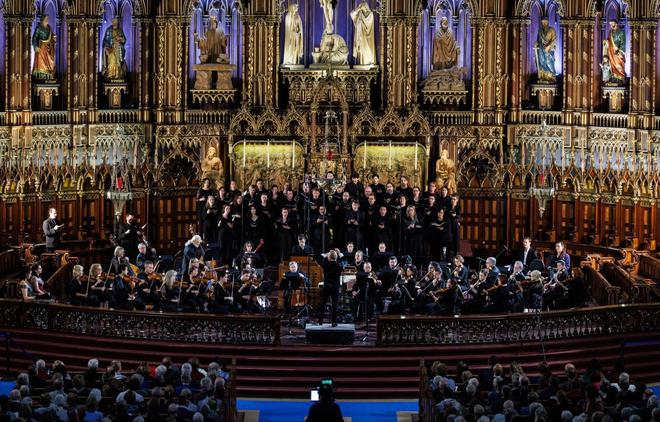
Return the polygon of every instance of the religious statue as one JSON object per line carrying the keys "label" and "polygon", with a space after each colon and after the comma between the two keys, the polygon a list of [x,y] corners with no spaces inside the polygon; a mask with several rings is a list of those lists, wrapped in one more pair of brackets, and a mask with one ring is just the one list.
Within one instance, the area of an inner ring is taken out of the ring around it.
{"label": "religious statue", "polygon": [[229,61],[227,54],[227,38],[222,28],[218,26],[217,18],[215,16],[211,16],[209,20],[209,26],[206,32],[202,38],[198,38],[197,34],[194,35],[196,44],[200,50],[200,63],[228,63]]}
{"label": "religious statue", "polygon": [[548,17],[545,16],[541,18],[541,25],[538,31],[537,38],[534,47],[537,70],[538,81],[544,83],[556,83],[555,59],[556,39],[556,32],[554,28],[549,25]]}
{"label": "religious statue", "polygon": [[435,170],[436,174],[436,179],[435,181],[438,188],[447,187],[450,194],[451,194],[457,191],[456,174],[456,169],[454,161],[450,159],[448,150],[444,149],[441,152],[441,157],[436,162]]}
{"label": "religious statue", "polygon": [[297,65],[304,54],[303,37],[303,27],[301,18],[298,12],[298,4],[293,3],[289,5],[288,13],[285,18],[285,37],[284,46],[283,65]]}
{"label": "religious statue", "polygon": [[333,23],[334,13],[332,2],[332,0],[319,0],[322,9],[323,9],[325,27],[324,25],[324,34],[332,34],[334,31],[334,27]]}
{"label": "religious statue", "polygon": [[319,62],[324,64],[339,65],[348,65],[348,60],[349,50],[345,41],[339,34],[331,34],[325,33],[321,40]]}
{"label": "religious statue", "polygon": [[616,21],[610,21],[610,31],[607,39],[603,44],[603,58],[601,66],[603,73],[603,82],[615,85],[622,85],[625,81],[626,76],[625,71],[625,33],[618,25]]}
{"label": "religious statue", "polygon": [[375,36],[374,35],[374,15],[366,0],[363,0],[350,14],[355,29],[354,33],[353,54],[356,60],[356,64],[361,65],[370,65],[376,63]]}
{"label": "religious statue", "polygon": [[206,156],[202,161],[201,165],[202,175],[201,180],[208,178],[213,183],[215,183],[216,188],[220,188],[224,183],[224,177],[223,175],[224,171],[221,159],[217,155],[216,147],[210,146],[207,151]]}
{"label": "religious statue", "polygon": [[120,25],[119,17],[113,17],[111,27],[107,28],[103,40],[103,68],[102,72],[106,79],[112,81],[120,80],[123,81],[126,73],[125,52],[126,37]]}
{"label": "religious statue", "polygon": [[449,22],[447,18],[443,16],[440,20],[440,25],[438,31],[435,33],[433,43],[433,57],[432,61],[433,69],[436,70],[453,69],[457,64],[460,49],[449,26]]}
{"label": "religious statue", "polygon": [[34,49],[34,61],[32,73],[34,79],[39,80],[53,80],[55,73],[55,58],[56,36],[53,32],[49,24],[49,16],[43,15],[40,20],[40,24],[35,29],[32,39],[32,45]]}

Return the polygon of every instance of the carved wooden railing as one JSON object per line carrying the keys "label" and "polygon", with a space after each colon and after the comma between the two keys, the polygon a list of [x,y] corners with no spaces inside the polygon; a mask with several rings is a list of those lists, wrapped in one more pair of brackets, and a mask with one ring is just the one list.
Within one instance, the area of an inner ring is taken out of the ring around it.
{"label": "carved wooden railing", "polygon": [[638,271],[641,276],[660,282],[660,259],[654,257],[647,254],[641,254],[639,260],[639,267]]}
{"label": "carved wooden railing", "polygon": [[78,262],[77,258],[70,258],[66,264],[60,266],[46,281],[50,292],[57,298],[61,298],[66,297],[66,284],[71,279],[73,267]]}
{"label": "carved wooden railing", "polygon": [[527,124],[540,124],[544,121],[549,125],[563,125],[563,113],[559,111],[550,111],[528,110],[523,110],[521,113],[521,117],[522,123]]}
{"label": "carved wooden railing", "polygon": [[256,315],[235,315],[223,316],[211,314],[164,313],[116,310],[86,307],[76,307],[64,304],[23,302],[9,299],[0,299],[0,326],[5,327],[39,329],[102,336],[195,342],[279,345],[280,335],[280,321],[278,316]]}
{"label": "carved wooden railing", "polygon": [[629,116],[626,114],[600,113],[593,113],[592,116],[591,126],[607,127],[626,128],[628,127]]}
{"label": "carved wooden railing", "polygon": [[434,111],[428,113],[429,123],[433,126],[458,125],[471,125],[473,120],[473,112],[469,111]]}
{"label": "carved wooden railing", "polygon": [[107,110],[98,110],[98,115],[97,113],[99,123],[109,124],[116,123],[138,123],[140,119],[139,110],[135,109],[109,109]]}
{"label": "carved wooden railing", "polygon": [[425,344],[457,344],[501,342],[534,341],[546,339],[651,331],[660,329],[660,304],[636,304],[587,308],[575,310],[551,311],[535,313],[441,317],[413,316],[382,316],[378,317],[377,336],[377,344],[382,345]]}
{"label": "carved wooden railing", "polygon": [[58,125],[67,124],[69,119],[68,116],[68,111],[62,110],[55,111],[32,111],[32,125]]}
{"label": "carved wooden railing", "polygon": [[607,262],[601,266],[601,271],[605,278],[610,281],[613,285],[620,287],[629,297],[628,302],[633,303],[646,303],[650,301],[650,286],[643,280],[638,279],[632,272],[626,270],[615,263]]}
{"label": "carved wooden railing", "polygon": [[186,113],[186,122],[196,124],[229,124],[231,117],[230,111],[224,110],[187,110]]}
{"label": "carved wooden railing", "polygon": [[605,306],[610,305],[616,305],[620,303],[621,297],[621,289],[618,287],[612,286],[598,270],[590,265],[583,265],[581,267],[583,271],[586,285],[590,293],[590,295],[595,301],[599,305]]}
{"label": "carved wooden railing", "polygon": [[234,422],[238,422],[237,401],[236,372],[236,367],[237,363],[236,358],[232,358],[230,374],[225,386],[225,399],[222,404],[223,408],[222,413],[224,416],[223,421]]}

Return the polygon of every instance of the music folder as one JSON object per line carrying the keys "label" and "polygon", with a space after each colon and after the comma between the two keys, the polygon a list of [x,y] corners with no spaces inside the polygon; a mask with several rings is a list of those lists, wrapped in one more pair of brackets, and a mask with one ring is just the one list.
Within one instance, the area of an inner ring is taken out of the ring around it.
{"label": "music folder", "polygon": [[286,272],[283,277],[280,284],[279,289],[282,290],[289,290],[287,289],[295,290],[300,289],[302,284],[303,284],[304,278],[300,276],[300,272]]}

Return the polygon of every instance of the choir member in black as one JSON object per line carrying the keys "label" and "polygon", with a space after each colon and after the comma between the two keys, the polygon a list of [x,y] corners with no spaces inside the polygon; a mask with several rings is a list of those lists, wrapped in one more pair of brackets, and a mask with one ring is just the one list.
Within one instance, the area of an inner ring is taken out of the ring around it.
{"label": "choir member in black", "polygon": [[565,271],[569,271],[571,266],[570,263],[570,256],[565,250],[565,244],[562,242],[557,242],[555,246],[555,253],[551,256],[548,268],[549,277],[552,279],[554,275],[554,273],[558,271],[557,263],[561,261],[564,265],[563,267]]}
{"label": "choir member in black", "polygon": [[448,216],[451,224],[452,232],[452,242],[451,255],[453,256],[457,254],[459,249],[460,221],[461,211],[459,203],[459,196],[455,194],[451,196],[450,205],[447,211]]}
{"label": "choir member in black", "polygon": [[161,286],[160,293],[162,301],[161,302],[161,309],[166,312],[176,312],[179,308],[179,304],[181,296],[180,284],[177,280],[177,272],[173,270],[169,270],[163,278],[163,282]]}
{"label": "choir member in black", "polygon": [[349,193],[349,194],[354,200],[361,201],[364,195],[364,187],[360,181],[359,176],[356,172],[351,175],[351,181],[345,185],[344,190]]}
{"label": "choir member in black", "polygon": [[86,305],[87,289],[87,280],[83,281],[83,267],[80,265],[74,265],[72,272],[72,277],[66,285],[66,295],[68,303],[75,306]]}
{"label": "choir member in black", "polygon": [[244,269],[249,266],[251,268],[263,268],[265,264],[264,258],[260,251],[256,250],[252,242],[249,241],[244,244],[242,252],[236,256],[233,262],[233,266],[236,268]]}
{"label": "choir member in black", "polygon": [[444,208],[448,210],[450,208],[451,204],[451,198],[449,194],[448,188],[443,186],[440,190],[440,195],[439,193],[437,204],[438,202],[438,206]]}
{"label": "choir member in black", "polygon": [[235,253],[234,245],[235,243],[235,218],[231,212],[231,206],[225,205],[223,208],[222,213],[218,219],[217,226],[217,243],[220,253],[220,261],[224,264],[229,264]]}
{"label": "choir member in black", "polygon": [[330,228],[330,219],[327,213],[327,208],[322,205],[318,209],[318,213],[313,215],[310,230],[310,242],[314,251],[321,252],[327,250],[329,245],[332,243]]}
{"label": "choir member in black", "polygon": [[117,237],[119,244],[125,249],[127,257],[134,259],[138,252],[137,247],[143,237],[143,233],[142,231],[144,227],[140,227],[137,223],[134,216],[131,214],[127,214],[125,222],[121,223],[118,229]]}
{"label": "choir member in black", "polygon": [[568,307],[580,307],[584,305],[587,293],[582,270],[576,266],[571,269],[571,278],[565,283],[568,288],[568,290],[566,298]]}
{"label": "choir member in black", "polygon": [[388,266],[390,259],[394,254],[390,251],[387,250],[387,246],[384,242],[380,242],[377,246],[377,250],[376,251],[371,258],[372,266],[378,271]]}
{"label": "choir member in black", "polygon": [[194,235],[191,239],[186,242],[183,250],[181,268],[181,274],[188,274],[190,263],[192,259],[196,258],[202,260],[205,255],[205,251],[202,245],[202,238],[198,235]]}
{"label": "choir member in black", "polygon": [[206,243],[213,243],[216,241],[217,237],[216,233],[217,229],[218,209],[216,205],[216,200],[214,196],[208,196],[204,207],[204,211],[202,225],[202,230],[203,238]]}
{"label": "choir member in black", "polygon": [[371,262],[365,262],[362,269],[356,272],[356,280],[351,291],[352,299],[352,312],[356,319],[365,314],[365,311],[370,319],[373,314],[373,307],[377,294],[377,287],[381,284],[372,268]]}
{"label": "choir member in black", "polygon": [[156,261],[157,257],[154,252],[153,248],[150,248],[148,244],[144,242],[138,243],[138,254],[135,261],[137,266],[140,270],[144,270],[144,264],[148,261]]}
{"label": "choir member in black", "polygon": [[49,208],[49,217],[43,221],[42,226],[43,231],[46,239],[46,246],[47,250],[51,252],[59,248],[61,244],[61,240],[62,230],[65,225],[56,223],[57,212],[55,208]]}
{"label": "choir member in black", "polygon": [[401,176],[400,179],[400,184],[396,189],[397,193],[401,196],[405,196],[408,200],[412,199],[413,195],[413,189],[410,187],[408,179],[406,176]]}
{"label": "choir member in black", "polygon": [[567,294],[568,288],[566,284],[569,277],[568,273],[565,267],[565,263],[559,259],[555,264],[556,271],[554,271],[548,283],[544,285],[543,302],[544,308],[551,309],[557,309]]}
{"label": "choir member in black", "polygon": [[297,200],[295,196],[293,190],[286,190],[285,193],[285,198],[282,204],[282,208],[287,208],[289,211],[289,217],[293,220],[295,220],[298,224],[302,221],[297,211],[298,206],[297,205]]}
{"label": "choir member in black", "polygon": [[[259,203],[254,205],[256,209],[258,214],[266,220],[272,220],[274,213],[274,207],[269,198],[268,194],[262,193],[259,198]],[[250,213],[252,213],[251,209],[252,207],[250,205]]]}
{"label": "choir member in black", "polygon": [[444,208],[438,208],[436,214],[435,218],[430,221],[430,255],[434,260],[443,261],[445,257],[449,254],[452,249],[452,244],[451,246],[453,235],[451,229],[451,224],[445,214]]}
{"label": "choir member in black", "polygon": [[296,222],[290,214],[289,208],[282,208],[280,217],[276,220],[275,225],[278,257],[278,263],[288,259],[295,240],[296,232]]}
{"label": "choir member in black", "polygon": [[[376,198],[371,187],[370,186],[366,186],[364,190],[364,194],[361,199],[360,202],[360,207],[366,212],[369,205],[370,204],[369,199],[372,195],[374,197],[373,204],[375,207],[376,205]],[[377,208],[374,208],[373,212],[377,211]]]}
{"label": "choir member in black", "polygon": [[377,200],[380,204],[383,200],[385,193],[385,187],[384,185],[380,183],[379,175],[375,173],[372,177],[372,183],[368,186],[370,186]]}
{"label": "choir member in black", "polygon": [[351,265],[355,267],[357,272],[364,271],[364,267],[366,263],[364,256],[364,254],[361,250],[357,250],[354,255],[354,259]]}
{"label": "choir member in black", "polygon": [[532,241],[530,237],[525,237],[522,242],[523,246],[523,249],[518,256],[518,258],[522,263],[525,270],[529,269],[530,263],[538,258],[536,251],[532,246]]}
{"label": "choir member in black", "polygon": [[404,240],[405,232],[404,219],[407,207],[407,197],[401,194],[397,199],[395,204],[390,207],[393,223],[393,244],[394,248],[400,255],[404,255]]}
{"label": "choir member in black", "polygon": [[509,292],[507,280],[509,278],[504,274],[500,274],[497,279],[497,282],[491,287],[486,290],[486,304],[483,310],[486,313],[498,313],[507,311],[509,306]]}
{"label": "choir member in black", "polygon": [[248,188],[247,192],[243,195],[242,196],[244,202],[249,204],[250,203],[258,203],[259,199],[256,189],[256,185],[249,185]]}
{"label": "choir member in black", "polygon": [[[342,190],[341,185],[339,185],[333,197],[334,210],[332,215],[333,233],[337,234],[333,240],[336,246],[338,247],[348,242],[344,237],[345,228],[344,227],[346,219],[345,218],[347,212],[352,206],[352,201],[348,192]],[[339,197],[335,199],[335,195],[339,193]]]}
{"label": "choir member in black", "polygon": [[280,287],[283,291],[284,310],[283,319],[288,319],[291,314],[291,303],[293,292],[297,290],[302,295],[306,294],[306,291],[309,286],[309,282],[307,277],[303,272],[299,270],[298,263],[292,260],[289,264],[289,271],[283,274],[283,277],[281,281]]}
{"label": "choir member in black", "polygon": [[423,255],[422,247],[423,245],[423,222],[418,219],[416,208],[412,205],[407,207],[405,216],[403,219],[404,232],[405,246],[402,252],[413,257],[419,257]]}
{"label": "choir member in black", "polygon": [[492,287],[496,283],[498,278],[500,274],[500,271],[496,264],[497,264],[496,257],[488,257],[485,262],[486,266],[484,267],[489,271],[488,278],[488,283],[487,288]]}
{"label": "choir member in black", "polygon": [[387,245],[392,244],[392,219],[388,213],[387,207],[385,205],[381,205],[378,210],[378,214],[373,217],[370,222],[369,231],[372,235],[372,243],[370,246],[373,250],[377,250],[380,243],[383,243]]}
{"label": "choir member in black", "polygon": [[428,224],[436,217],[437,213],[437,196],[433,195],[428,197],[427,197],[423,207],[423,213],[425,220]]}
{"label": "choir member in black", "polygon": [[206,178],[202,182],[202,186],[198,190],[196,196],[198,224],[198,230],[202,229],[204,219],[205,207],[208,197],[215,195],[211,185],[210,179]]}
{"label": "choir member in black", "polygon": [[399,196],[397,192],[396,192],[392,183],[387,183],[383,197],[381,202],[385,205],[390,209],[398,204],[398,198]]}
{"label": "choir member in black", "polygon": [[245,201],[242,196],[236,196],[231,206],[231,214],[233,223],[234,241],[232,245],[232,253],[235,253],[237,246],[245,242],[244,236],[245,230],[244,222],[249,212],[249,206],[252,202]]}
{"label": "choir member in black", "polygon": [[138,279],[140,279],[139,288],[139,296],[143,304],[152,306],[153,310],[158,311],[160,308],[161,297],[158,293],[160,290],[162,281],[160,275],[155,272],[155,264],[151,261],[145,261],[143,269],[138,275]]}
{"label": "choir member in black", "polygon": [[114,255],[111,261],[110,266],[110,273],[115,274],[115,275],[119,273],[119,269],[120,265],[125,264],[128,268],[129,274],[134,276],[133,271],[129,264],[129,260],[125,253],[125,249],[121,246],[117,246],[114,250]]}
{"label": "choir member in black", "polygon": [[344,266],[350,266],[354,265],[356,252],[354,242],[348,242],[344,252],[340,254],[340,263]]}
{"label": "choir member in black", "polygon": [[256,192],[258,196],[259,196],[264,193],[268,194],[268,191],[264,182],[263,179],[258,179],[256,182]]}
{"label": "choir member in black", "polygon": [[241,192],[238,188],[237,183],[235,180],[231,180],[229,184],[229,187],[227,191],[227,195],[230,197],[233,197],[241,194]]}
{"label": "choir member in black", "polygon": [[489,272],[486,268],[480,270],[476,280],[471,281],[470,289],[463,295],[464,299],[462,307],[463,309],[463,313],[477,313],[482,310],[486,303],[486,289],[493,286],[488,286]]}
{"label": "choir member in black", "polygon": [[261,241],[265,242],[267,235],[266,231],[268,226],[269,221],[268,218],[258,212],[257,206],[251,205],[250,208],[250,213],[245,224],[245,240],[258,245]]}
{"label": "choir member in black", "polygon": [[314,254],[314,250],[311,246],[307,244],[307,237],[303,234],[299,234],[297,237],[297,244],[292,247],[290,252],[291,256],[309,256]]}
{"label": "choir member in black", "polygon": [[428,201],[428,198],[432,196],[437,198],[439,196],[439,192],[438,192],[436,183],[434,181],[430,181],[428,185],[428,189],[423,193],[423,198]]}
{"label": "choir member in black", "polygon": [[453,265],[452,276],[456,281],[462,292],[466,292],[470,287],[468,279],[468,270],[464,263],[464,258],[458,254],[453,257]]}
{"label": "choir member in black", "polygon": [[435,291],[431,291],[429,295],[432,301],[427,306],[429,316],[430,315],[443,315],[448,316],[457,314],[457,305],[460,293],[460,289],[455,281],[451,278],[446,281],[446,287],[440,289]]}
{"label": "choir member in black", "polygon": [[339,255],[337,250],[331,250],[323,257],[323,261],[320,264],[323,270],[323,280],[324,284],[321,293],[321,302],[319,308],[318,320],[319,326],[323,321],[327,302],[331,299],[331,317],[332,327],[336,326],[338,302],[340,286],[340,280],[342,269],[338,262]]}
{"label": "choir member in black", "polygon": [[124,264],[119,264],[118,272],[112,284],[111,306],[116,309],[124,309],[129,310],[133,309],[129,298],[130,288],[123,278],[129,277],[128,270],[128,266]]}
{"label": "choir member in black", "polygon": [[363,236],[362,229],[364,222],[364,216],[359,207],[359,202],[353,201],[349,210],[346,211],[344,215],[343,226],[343,234],[345,242],[353,242],[357,249],[361,249],[363,246]]}
{"label": "choir member in black", "polygon": [[217,206],[218,209],[222,209],[222,207],[226,204],[231,203],[235,195],[229,194],[224,187],[221,187],[218,191],[216,202]]}
{"label": "choir member in black", "polygon": [[412,191],[412,196],[409,200],[408,202],[410,206],[414,206],[418,214],[421,214],[424,207],[424,203],[425,201],[421,193],[421,191],[418,187],[414,187]]}

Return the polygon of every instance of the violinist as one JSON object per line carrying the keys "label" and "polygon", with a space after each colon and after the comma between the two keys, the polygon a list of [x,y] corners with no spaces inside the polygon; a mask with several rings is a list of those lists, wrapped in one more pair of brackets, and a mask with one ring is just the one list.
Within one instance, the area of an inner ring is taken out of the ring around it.
{"label": "violinist", "polygon": [[169,270],[164,276],[160,291],[161,297],[161,310],[168,312],[175,312],[179,309],[180,295],[180,282],[177,281],[177,272],[174,270]]}
{"label": "violinist", "polygon": [[584,276],[582,270],[576,266],[571,269],[571,276],[565,284],[567,284],[568,290],[566,298],[568,307],[578,307],[583,306],[586,300],[587,293],[584,281]]}
{"label": "violinist", "polygon": [[201,236],[197,235],[193,235],[191,239],[187,241],[184,247],[182,261],[181,274],[188,274],[189,266],[191,261],[196,258],[201,260],[205,254],[205,250],[202,245],[202,240]]}
{"label": "violinist", "polygon": [[123,280],[129,278],[128,266],[125,264],[120,264],[118,270],[117,274],[112,284],[111,306],[116,309],[121,309],[132,310],[133,308],[130,301],[131,289],[128,284]]}
{"label": "violinist", "polygon": [[259,287],[259,282],[253,270],[249,268],[245,268],[242,272],[240,279],[242,284],[238,291],[238,303],[240,303],[241,307],[245,312],[252,313],[257,313],[261,311],[261,309],[256,301],[257,291]]}
{"label": "violinist", "polygon": [[393,286],[390,290],[391,297],[391,301],[386,314],[397,315],[404,315],[414,302],[414,300],[410,293],[409,289],[411,281],[414,283],[414,267],[409,265],[405,269],[401,268],[398,276]]}
{"label": "violinist", "polygon": [[431,300],[426,306],[430,315],[455,315],[457,312],[457,307],[458,297],[460,290],[457,283],[451,277],[446,283],[446,287],[430,291],[429,296]]}
{"label": "violinist", "polygon": [[532,270],[529,274],[530,279],[528,284],[525,288],[523,294],[522,309],[530,309],[541,310],[543,303],[543,277],[541,272],[537,270]]}
{"label": "violinist", "polygon": [[185,292],[185,298],[183,302],[188,310],[203,312],[205,311],[208,286],[209,281],[213,279],[215,275],[210,272],[208,274],[204,266],[201,265],[197,267],[191,267],[188,279],[190,280],[188,287]]}
{"label": "violinist", "polygon": [[[218,275],[218,280],[214,282],[209,293],[210,296],[208,306],[209,312],[220,314],[228,314],[233,307],[231,292],[226,289],[227,277],[227,273],[223,272]],[[240,309],[236,311],[240,313]],[[212,295],[210,294],[212,290]]]}
{"label": "violinist", "polygon": [[125,248],[121,246],[117,246],[114,251],[114,255],[111,261],[110,268],[110,273],[119,274],[119,269],[120,265],[127,265],[129,275],[134,276],[136,275],[131,268],[129,260],[126,254]]}
{"label": "violinist", "polygon": [[364,253],[360,250],[359,250],[355,252],[353,265],[356,269],[357,272],[364,271],[364,267],[365,263]]}
{"label": "violinist", "polygon": [[29,281],[32,287],[33,292],[36,299],[51,299],[50,295],[45,289],[45,283],[41,276],[42,274],[42,266],[38,263],[33,264],[30,270],[30,276]]}
{"label": "violinist", "polygon": [[289,264],[289,271],[283,274],[283,278],[280,284],[280,289],[283,289],[284,310],[283,319],[288,319],[291,311],[291,303],[292,295],[294,290],[298,291],[309,287],[309,281],[305,274],[301,271],[299,271],[298,263],[292,260]]}
{"label": "violinist", "polygon": [[254,245],[251,241],[246,241],[243,247],[243,251],[234,259],[234,267],[240,268],[241,270],[249,266],[252,268],[259,268],[263,267],[264,263],[264,259],[262,253],[255,250]]}
{"label": "violinist", "polygon": [[460,254],[454,255],[453,261],[454,267],[452,271],[452,276],[457,282],[462,292],[466,292],[470,287],[468,279],[468,270],[464,264],[464,258]]}
{"label": "violinist", "polygon": [[152,248],[149,248],[147,244],[142,241],[138,246],[138,254],[135,262],[137,266],[140,270],[143,270],[146,262],[148,261],[155,262],[156,258]]}
{"label": "violinist", "polygon": [[552,275],[550,281],[543,286],[543,299],[544,307],[551,309],[557,309],[559,300],[560,302],[568,292],[568,288],[565,284],[569,277],[568,273],[566,270],[566,265],[564,261],[559,260],[555,262],[556,271]]}
{"label": "violinist", "polygon": [[555,273],[559,270],[557,265],[560,261],[564,263],[563,268],[565,271],[569,271],[571,266],[570,261],[570,255],[566,252],[566,248],[564,242],[556,242],[555,249],[555,253],[551,256],[549,265],[548,266],[549,278],[553,279]]}
{"label": "violinist", "polygon": [[495,257],[488,257],[485,262],[486,264],[485,268],[488,270],[488,283],[486,288],[489,288],[496,284],[501,271],[497,268],[496,263],[497,262]]}
{"label": "violinist", "polygon": [[464,308],[465,313],[477,313],[481,311],[486,302],[486,298],[485,291],[488,287],[488,279],[489,273],[488,269],[485,268],[479,271],[477,278],[472,280],[470,288],[464,295],[463,310]]}
{"label": "violinist", "polygon": [[143,271],[138,274],[138,279],[139,295],[142,302],[146,305],[152,305],[154,310],[160,310],[160,303],[161,299],[158,293],[157,293],[160,289],[162,281],[162,275],[155,273],[155,264],[151,261],[145,261]]}
{"label": "violinist", "polygon": [[524,266],[522,261],[516,261],[514,264],[512,274],[508,277],[507,284],[507,290],[509,294],[509,310],[516,312],[522,311],[521,306],[523,298],[524,288],[527,278],[524,273]]}
{"label": "violinist", "polygon": [[87,297],[87,305],[92,306],[99,306],[100,302],[108,302],[108,293],[111,281],[108,276],[103,274],[101,265],[97,263],[91,264],[87,290],[88,288]]}
{"label": "violinist", "polygon": [[72,272],[72,277],[66,286],[66,298],[69,304],[76,306],[84,305],[86,301],[87,284],[84,282],[87,281],[87,277],[84,277],[82,265],[74,265]]}
{"label": "violinist", "polygon": [[508,277],[504,274],[500,274],[495,285],[485,290],[486,296],[486,304],[484,308],[484,312],[489,313],[496,313],[505,312],[508,307],[509,292],[507,282]]}
{"label": "violinist", "polygon": [[424,313],[437,311],[436,306],[437,300],[432,297],[431,292],[440,292],[447,288],[447,282],[444,280],[441,268],[436,264],[429,267],[432,271],[430,280],[424,287],[417,290],[417,296],[415,299],[415,309],[416,313]]}

